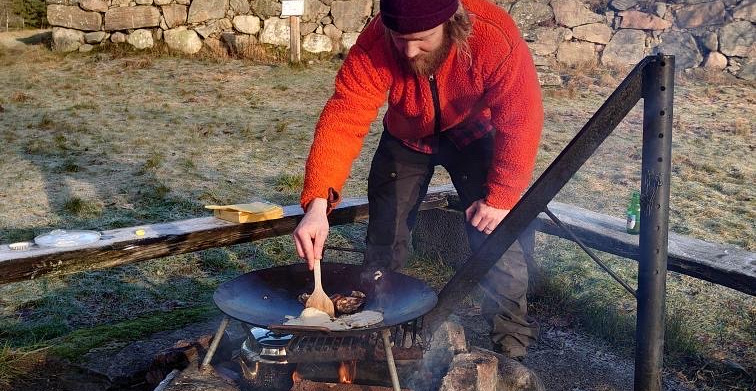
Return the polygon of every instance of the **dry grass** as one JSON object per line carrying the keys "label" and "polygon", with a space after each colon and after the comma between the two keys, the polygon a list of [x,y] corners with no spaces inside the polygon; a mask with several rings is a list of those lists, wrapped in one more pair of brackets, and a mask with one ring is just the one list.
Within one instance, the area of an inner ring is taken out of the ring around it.
{"label": "dry grass", "polygon": [[10,102],[22,103],[30,101],[34,98],[31,96],[25,93],[16,91],[17,92],[14,92],[10,98]]}
{"label": "dry grass", "polygon": [[743,137],[750,137],[753,131],[754,125],[753,121],[740,117],[735,118],[732,131],[735,135]]}
{"label": "dry grass", "polygon": [[38,360],[33,353],[25,353],[12,348],[7,345],[0,347],[0,390],[4,390],[9,388],[12,381],[19,376],[29,372],[30,369],[34,367],[34,363]]}
{"label": "dry grass", "polygon": [[[284,65],[289,55],[256,46],[253,52],[222,60],[203,52],[190,58],[176,56],[160,46],[138,54],[117,44],[90,55],[58,55],[35,49],[11,55],[0,51],[0,101],[4,110],[0,118],[0,140],[5,144],[0,163],[4,184],[0,189],[0,243],[28,239],[54,228],[105,229],[206,215],[203,204],[244,202],[260,198],[284,204],[296,204],[314,124],[325,100],[330,96],[338,62],[317,61],[312,65],[293,68]],[[83,328],[126,321],[138,315],[206,305],[215,286],[226,279],[252,269],[296,261],[291,239],[283,237],[257,243],[178,256],[115,269],[0,286],[0,337],[18,346],[32,346]],[[735,244],[752,251],[756,250],[753,147],[750,138],[756,107],[751,85],[726,79],[716,83],[694,77],[682,77],[676,87],[671,223],[673,231],[711,241]],[[680,276],[670,276],[670,308],[675,309],[675,325],[691,332],[697,350],[710,362],[729,360],[749,369],[756,367],[754,340],[755,299],[721,287]],[[637,106],[559,195],[557,200],[618,217],[623,216],[626,199],[639,186],[641,110]],[[621,71],[588,67],[563,70],[568,80],[565,87],[544,89],[546,121],[536,172],[542,172],[625,76]],[[609,317],[617,332],[600,327],[602,318],[581,318],[597,332],[621,340],[624,323],[634,316],[620,290],[600,277],[588,260],[559,244],[543,246],[542,261],[553,273],[553,281],[564,281],[571,290],[551,292],[551,309],[564,310],[558,303],[577,303],[574,314],[580,314],[581,297],[607,297],[590,308],[611,309],[625,315]],[[374,123],[344,191],[345,196],[364,195],[370,158],[380,135],[380,121]],[[451,273],[439,261],[414,259],[407,271],[430,279],[439,288]],[[348,247],[362,242],[364,226],[336,227],[328,243]],[[612,261],[630,281],[634,278],[634,266],[616,258]],[[691,341],[686,337],[674,342],[682,352]],[[448,183],[448,177],[439,172],[432,183]],[[356,262],[360,255],[338,255]],[[251,56],[262,62],[238,59]]]}

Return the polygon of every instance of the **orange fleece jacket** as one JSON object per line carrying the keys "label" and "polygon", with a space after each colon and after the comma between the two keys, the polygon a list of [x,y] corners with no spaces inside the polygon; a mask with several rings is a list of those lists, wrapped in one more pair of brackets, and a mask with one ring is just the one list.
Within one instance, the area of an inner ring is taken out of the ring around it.
{"label": "orange fleece jacket", "polygon": [[[488,192],[485,202],[495,208],[512,209],[531,180],[543,121],[543,111],[539,83],[531,55],[514,22],[508,14],[487,0],[461,0],[470,15],[473,26],[468,42],[471,56],[460,55],[454,46],[436,74],[441,110],[441,130],[447,130],[481,118],[490,118],[495,131],[493,160],[487,181]],[[418,139],[434,133],[434,108],[429,81],[403,72],[393,56],[386,30],[378,14],[365,28],[345,59],[335,79],[335,92],[326,104],[317,123],[313,142],[307,162],[301,204],[304,209],[314,197],[329,199],[332,207],[337,201],[354,160],[358,155],[371,123],[376,118],[379,108],[388,100],[388,108],[384,118],[384,126],[394,136],[401,139]],[[336,190],[335,198],[329,189]]]}

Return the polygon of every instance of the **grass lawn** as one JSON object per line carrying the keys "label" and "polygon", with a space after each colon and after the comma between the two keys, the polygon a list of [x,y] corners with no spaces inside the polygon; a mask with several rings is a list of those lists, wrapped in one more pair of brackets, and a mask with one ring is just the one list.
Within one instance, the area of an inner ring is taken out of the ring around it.
{"label": "grass lawn", "polygon": [[[304,165],[317,116],[330,94],[339,61],[317,61],[301,67],[236,59],[191,58],[155,53],[129,53],[121,49],[87,54],[56,55],[39,46],[21,51],[0,50],[0,178],[0,244],[27,239],[56,228],[99,230],[209,215],[204,204],[233,203],[263,199],[282,204],[297,204]],[[164,319],[178,325],[207,317],[211,294],[219,283],[249,270],[298,261],[290,238],[280,238],[164,258],[116,268],[0,286],[0,386],[24,369],[23,361],[39,349],[75,360],[82,352],[81,341],[94,341],[84,347],[142,337],[166,324],[144,319]],[[756,110],[754,85],[720,75],[680,74],[676,84],[670,217],[670,230],[708,241],[733,244],[756,252],[753,133]],[[756,372],[756,299],[732,290],[672,273],[668,281],[668,361],[677,376],[701,389],[748,389],[753,383],[745,374]],[[636,302],[592,264],[591,260],[571,243],[539,235],[538,256],[548,279],[532,301],[534,312],[548,321],[579,328],[605,338],[630,355]],[[642,104],[638,105],[555,199],[622,218],[629,195],[640,183]],[[535,175],[548,165],[621,81],[624,72],[585,69],[561,71],[567,80],[563,88],[544,88],[546,122]],[[367,169],[381,130],[376,120],[344,191],[345,197],[365,195]],[[414,259],[408,272],[428,279],[438,289],[450,275],[450,269],[440,261]],[[335,245],[361,245],[364,224],[334,228],[330,242]],[[626,280],[635,281],[636,265],[630,261],[601,254]],[[432,184],[447,183],[447,177],[439,172]]]}

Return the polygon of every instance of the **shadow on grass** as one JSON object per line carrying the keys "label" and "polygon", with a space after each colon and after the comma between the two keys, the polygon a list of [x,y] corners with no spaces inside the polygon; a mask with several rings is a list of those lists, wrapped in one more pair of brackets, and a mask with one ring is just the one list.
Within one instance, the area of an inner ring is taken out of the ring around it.
{"label": "shadow on grass", "polygon": [[44,44],[49,47],[52,41],[52,30],[48,30],[44,31],[26,37],[18,38],[17,41],[21,42],[27,45],[33,45]]}

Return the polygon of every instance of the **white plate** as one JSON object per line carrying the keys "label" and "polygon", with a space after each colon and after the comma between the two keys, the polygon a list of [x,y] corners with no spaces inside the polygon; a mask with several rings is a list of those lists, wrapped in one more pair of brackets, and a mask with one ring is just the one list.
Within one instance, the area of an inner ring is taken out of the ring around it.
{"label": "white plate", "polygon": [[99,232],[86,230],[65,230],[57,229],[45,234],[35,237],[34,241],[37,245],[47,247],[67,247],[83,245],[93,243],[99,240],[101,235]]}

